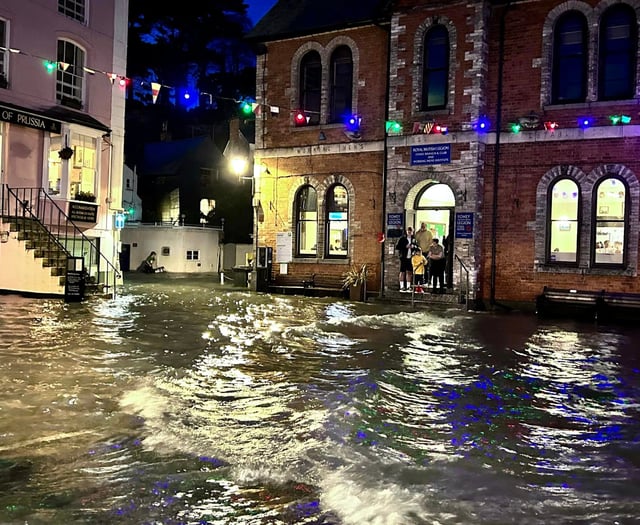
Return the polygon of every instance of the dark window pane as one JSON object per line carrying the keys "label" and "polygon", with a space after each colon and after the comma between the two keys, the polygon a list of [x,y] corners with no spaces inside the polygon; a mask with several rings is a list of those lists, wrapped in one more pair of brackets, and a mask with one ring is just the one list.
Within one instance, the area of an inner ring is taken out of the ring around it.
{"label": "dark window pane", "polygon": [[635,13],[626,5],[617,5],[607,10],[602,18],[600,29],[599,86],[599,99],[604,100],[634,98],[635,81],[637,35]]}
{"label": "dark window pane", "polygon": [[422,96],[422,109],[425,110],[444,108],[447,102],[449,51],[449,43],[448,32],[444,26],[438,25],[429,30],[425,36],[424,53],[423,85]]}
{"label": "dark window pane", "polygon": [[557,103],[583,102],[586,96],[587,62],[587,37],[586,22],[581,13],[572,11],[563,15],[557,22],[554,33],[553,64],[553,75],[552,102]]}
{"label": "dark window pane", "polygon": [[309,124],[318,124],[320,120],[321,94],[322,69],[320,55],[316,52],[310,52],[305,55],[301,61],[300,80],[300,98],[299,102],[301,107],[298,109],[303,109],[309,119]]}
{"label": "dark window pane", "polygon": [[353,69],[352,55],[351,50],[346,46],[341,46],[334,51],[331,60],[331,71],[330,118],[331,122],[342,122],[349,116],[352,110]]}

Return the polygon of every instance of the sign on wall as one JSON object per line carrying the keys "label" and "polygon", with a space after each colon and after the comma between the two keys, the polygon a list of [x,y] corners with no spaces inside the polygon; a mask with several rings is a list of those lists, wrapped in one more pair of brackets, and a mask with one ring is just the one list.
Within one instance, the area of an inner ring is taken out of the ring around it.
{"label": "sign on wall", "polygon": [[455,230],[455,238],[473,238],[473,213],[469,212],[462,212],[460,213],[456,213]]}
{"label": "sign on wall", "polygon": [[94,204],[81,202],[76,202],[70,201],[68,214],[70,219],[75,222],[84,222],[97,223],[97,214],[98,206]]}
{"label": "sign on wall", "polygon": [[411,146],[411,152],[410,165],[424,165],[447,164],[451,163],[451,144],[424,144],[426,145]]}
{"label": "sign on wall", "polygon": [[292,261],[292,232],[278,232],[276,235],[276,263],[287,263]]}

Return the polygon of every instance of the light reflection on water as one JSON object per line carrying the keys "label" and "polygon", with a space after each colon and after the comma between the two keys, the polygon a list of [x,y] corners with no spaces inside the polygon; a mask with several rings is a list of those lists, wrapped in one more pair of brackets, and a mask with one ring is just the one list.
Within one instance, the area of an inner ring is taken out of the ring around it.
{"label": "light reflection on water", "polygon": [[0,524],[282,524],[385,525],[464,524],[633,523],[640,514],[636,491],[640,478],[640,358],[636,350],[640,334],[635,328],[597,327],[589,324],[540,322],[528,315],[497,315],[446,310],[405,311],[395,306],[256,294],[211,283],[202,277],[185,279],[166,275],[129,278],[124,293],[112,301],[94,299],[81,304],[0,296],[0,371],[4,387],[0,392]]}

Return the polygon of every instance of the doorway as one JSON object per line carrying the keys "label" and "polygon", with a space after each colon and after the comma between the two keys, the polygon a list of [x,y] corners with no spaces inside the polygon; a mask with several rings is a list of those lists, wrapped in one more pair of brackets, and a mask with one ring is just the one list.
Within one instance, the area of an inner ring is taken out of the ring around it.
{"label": "doorway", "polygon": [[445,270],[445,284],[448,289],[453,288],[453,270],[454,246],[453,237],[455,213],[455,195],[448,185],[434,181],[423,188],[416,197],[414,207],[414,229],[418,231],[422,222],[426,223],[426,228],[431,231],[433,238],[437,238],[445,250],[446,265]]}

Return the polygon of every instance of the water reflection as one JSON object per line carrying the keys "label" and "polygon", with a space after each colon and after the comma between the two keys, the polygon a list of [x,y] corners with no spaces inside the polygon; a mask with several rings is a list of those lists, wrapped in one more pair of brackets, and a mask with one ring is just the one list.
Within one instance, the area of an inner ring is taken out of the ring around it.
{"label": "water reflection", "polygon": [[209,283],[205,278],[187,279],[166,275],[128,279],[125,293],[113,301],[96,300],[75,304],[0,296],[0,369],[5,387],[0,391],[0,524],[103,524],[329,524],[340,525],[632,523],[640,513],[635,490],[640,479],[640,360],[636,350],[640,334],[636,329],[538,321],[531,316],[474,314],[453,310],[404,311],[396,306],[254,294]]}

